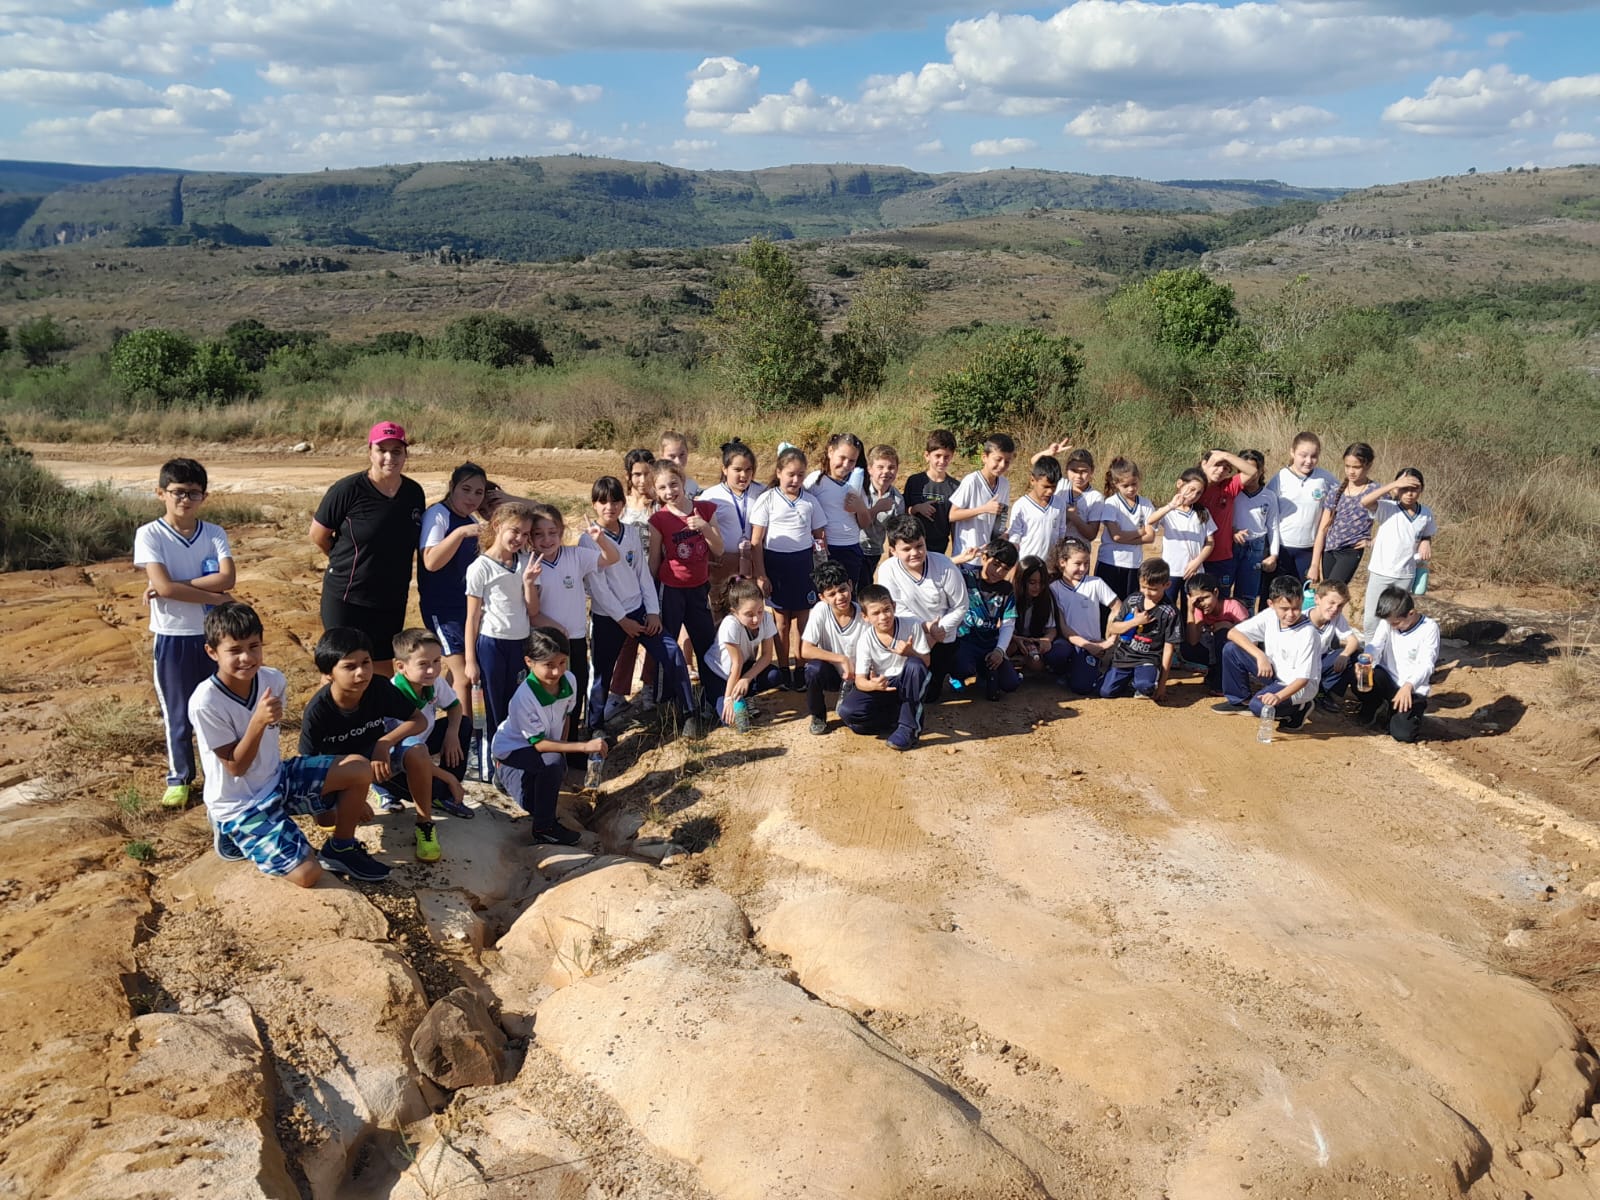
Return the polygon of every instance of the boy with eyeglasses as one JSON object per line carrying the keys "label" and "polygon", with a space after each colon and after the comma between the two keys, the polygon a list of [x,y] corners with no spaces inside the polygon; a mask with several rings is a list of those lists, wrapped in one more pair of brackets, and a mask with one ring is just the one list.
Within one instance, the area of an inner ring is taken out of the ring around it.
{"label": "boy with eyeglasses", "polygon": [[220,526],[201,520],[199,514],[207,496],[208,478],[205,468],[192,458],[176,458],[165,463],[160,470],[156,494],[165,505],[164,517],[139,527],[134,536],[134,567],[143,567],[148,578],[144,599],[150,610],[150,631],[153,635],[154,682],[164,722],[168,761],[163,807],[179,810],[187,805],[196,773],[192,726],[187,705],[196,688],[212,674],[215,666],[206,651],[204,617],[211,608],[230,601],[237,575],[228,538]]}

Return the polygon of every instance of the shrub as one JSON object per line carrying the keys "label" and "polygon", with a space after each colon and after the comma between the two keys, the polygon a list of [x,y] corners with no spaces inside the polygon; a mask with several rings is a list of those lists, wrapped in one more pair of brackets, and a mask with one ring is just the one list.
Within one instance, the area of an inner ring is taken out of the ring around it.
{"label": "shrub", "polygon": [[184,395],[189,398],[219,401],[254,394],[258,385],[245,366],[231,349],[221,343],[206,341],[198,346],[183,380]]}
{"label": "shrub", "polygon": [[754,404],[758,411],[769,412],[821,403],[826,375],[823,338],[813,302],[792,256],[768,241],[757,237],[738,258],[735,268],[719,291],[706,330],[717,372],[736,394]]}
{"label": "shrub", "polygon": [[547,349],[538,325],[531,321],[520,321],[499,313],[480,313],[456,320],[445,327],[437,342],[438,353],[443,357],[460,361],[477,362],[496,367],[519,365],[552,366],[555,361]]}
{"label": "shrub", "polygon": [[830,340],[834,359],[833,390],[854,400],[877,391],[884,383],[889,361],[909,355],[916,343],[915,318],[925,304],[922,294],[911,280],[905,267],[894,267],[875,271],[869,276],[848,311],[845,329]]}
{"label": "shrub", "polygon": [[1056,422],[1070,411],[1072,395],[1083,366],[1079,344],[1067,337],[1054,337],[1037,330],[998,327],[989,331],[965,366],[946,372],[933,383],[935,398],[928,414],[931,424],[950,429],[967,447],[975,447],[988,432],[1039,420]]}
{"label": "shrub", "polygon": [[185,335],[168,329],[148,328],[126,333],[117,340],[111,355],[111,375],[130,395],[147,390],[165,403],[182,394],[182,382],[196,354],[196,343]]}
{"label": "shrub", "polygon": [[1212,350],[1239,324],[1232,287],[1216,281],[1198,268],[1161,271],[1142,282],[1125,287],[1112,301],[1112,310],[1145,329],[1157,341],[1183,353],[1196,353]]}
{"label": "shrub", "polygon": [[25,321],[18,325],[15,333],[17,346],[29,367],[39,367],[51,365],[57,356],[72,347],[74,342],[65,329],[52,318],[47,315]]}
{"label": "shrub", "polygon": [[259,320],[248,318],[232,323],[223,333],[221,344],[233,353],[248,372],[260,372],[274,352],[285,347],[309,345],[325,338],[325,334],[302,331],[274,330]]}

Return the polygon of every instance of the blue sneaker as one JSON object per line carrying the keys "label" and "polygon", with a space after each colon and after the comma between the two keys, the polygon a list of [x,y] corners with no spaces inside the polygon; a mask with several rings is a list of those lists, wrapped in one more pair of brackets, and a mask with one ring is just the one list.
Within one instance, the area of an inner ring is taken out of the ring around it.
{"label": "blue sneaker", "polygon": [[405,811],[409,806],[408,802],[399,798],[391,790],[375,785],[369,789],[369,800],[374,797],[379,801],[374,807],[382,814],[391,814]]}
{"label": "blue sneaker", "polygon": [[232,838],[224,832],[213,822],[213,841],[214,849],[218,856],[226,861],[242,861],[247,857],[238,847]]}
{"label": "blue sneaker", "polygon": [[451,792],[446,791],[435,794],[431,805],[435,811],[444,813],[460,819],[472,819],[475,815],[475,810],[463,803],[456,800]]}
{"label": "blue sneaker", "polygon": [[917,741],[917,732],[905,726],[899,726],[887,739],[888,746],[897,751],[908,751],[914,747]]}

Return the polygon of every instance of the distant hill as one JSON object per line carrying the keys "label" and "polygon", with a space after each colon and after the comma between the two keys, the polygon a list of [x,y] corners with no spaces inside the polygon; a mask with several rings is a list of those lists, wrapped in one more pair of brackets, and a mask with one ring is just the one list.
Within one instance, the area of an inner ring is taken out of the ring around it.
{"label": "distant hill", "polygon": [[801,164],[750,171],[693,171],[660,164],[575,156],[389,166],[277,176],[75,167],[58,164],[0,163],[0,243],[28,249],[102,238],[117,244],[150,245],[206,239],[236,244],[361,245],[420,252],[442,246],[515,260],[542,260],[612,248],[693,246],[725,243],[758,234],[780,239],[825,237],[1041,208],[1227,212],[1290,201],[1326,201],[1343,193],[1338,189],[1304,189],[1272,181],[1151,181],[1029,169],[934,175],[886,165]]}

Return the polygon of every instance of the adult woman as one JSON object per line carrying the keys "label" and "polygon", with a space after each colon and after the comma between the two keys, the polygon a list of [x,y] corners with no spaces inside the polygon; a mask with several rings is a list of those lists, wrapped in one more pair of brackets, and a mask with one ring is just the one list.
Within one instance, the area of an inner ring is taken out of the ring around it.
{"label": "adult woman", "polygon": [[405,429],[392,421],[381,421],[369,430],[369,468],[336,481],[324,496],[310,525],[311,542],[330,557],[321,596],[321,617],[324,629],[343,626],[361,629],[371,640],[375,671],[389,677],[393,675],[392,637],[403,628],[425,499],[421,485],[403,475],[408,450]]}

